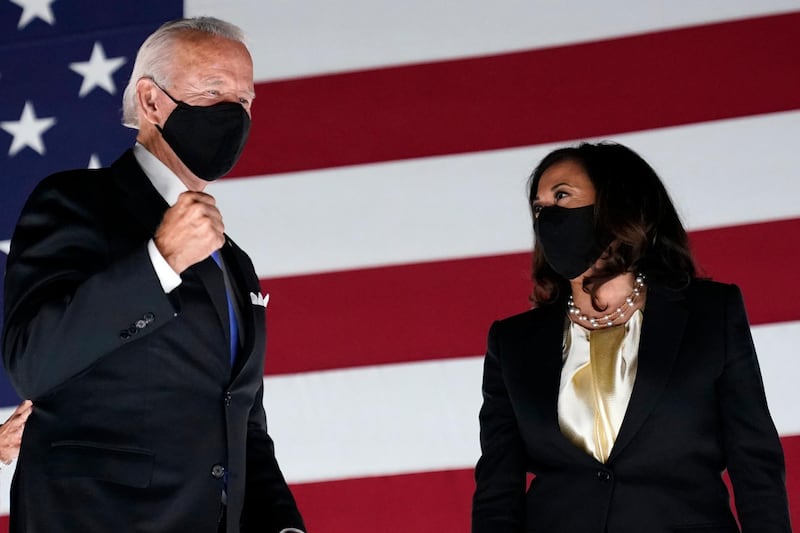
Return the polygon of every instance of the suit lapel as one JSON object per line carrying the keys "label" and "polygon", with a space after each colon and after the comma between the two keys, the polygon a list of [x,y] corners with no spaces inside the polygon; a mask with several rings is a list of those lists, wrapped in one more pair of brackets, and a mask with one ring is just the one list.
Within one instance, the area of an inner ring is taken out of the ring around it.
{"label": "suit lapel", "polygon": [[120,191],[123,205],[130,214],[130,218],[141,231],[141,235],[151,238],[159,225],[168,206],[167,202],[161,197],[136,161],[132,150],[127,150],[119,159],[112,164],[112,178]]}
{"label": "suit lapel", "polygon": [[251,303],[249,296],[249,288],[258,284],[258,280],[252,274],[252,266],[243,252],[226,236],[226,241],[222,251],[229,272],[230,280],[236,303],[240,312],[241,350],[234,364],[234,374],[238,373],[241,368],[253,352],[255,340],[255,318],[254,307]]}
{"label": "suit lapel", "polygon": [[610,464],[632,440],[656,405],[668,381],[682,341],[688,314],[684,301],[684,294],[657,287],[651,287],[648,292],[639,346],[637,374],[627,410],[608,461]]}
{"label": "suit lapel", "polygon": [[521,371],[527,382],[533,402],[530,408],[535,410],[540,419],[537,425],[541,433],[539,437],[540,441],[566,461],[575,464],[600,465],[597,461],[583,450],[579,448],[562,434],[558,420],[558,400],[563,362],[563,345],[566,310],[566,305],[557,303],[540,308],[541,317],[533,321],[519,345],[523,348],[520,357],[527,363]]}
{"label": "suit lapel", "polygon": [[226,295],[226,291],[222,271],[213,258],[209,257],[204,260],[192,266],[189,270],[196,274],[205,288],[213,305],[220,322],[220,326],[225,335],[225,346],[230,346],[230,330],[228,314],[228,307]]}

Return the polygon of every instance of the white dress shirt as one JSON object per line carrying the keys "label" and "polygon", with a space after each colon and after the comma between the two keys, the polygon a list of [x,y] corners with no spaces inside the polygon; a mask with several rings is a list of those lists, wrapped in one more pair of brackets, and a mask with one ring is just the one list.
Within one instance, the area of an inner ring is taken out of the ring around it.
{"label": "white dress shirt", "polygon": [[[189,190],[178,176],[173,172],[162,162],[147,150],[143,145],[136,143],[133,149],[134,157],[154,187],[171,208],[176,203],[180,194]],[[181,284],[180,275],[173,270],[156,247],[154,240],[150,239],[148,243],[148,251],[151,261],[165,293],[169,293]]]}

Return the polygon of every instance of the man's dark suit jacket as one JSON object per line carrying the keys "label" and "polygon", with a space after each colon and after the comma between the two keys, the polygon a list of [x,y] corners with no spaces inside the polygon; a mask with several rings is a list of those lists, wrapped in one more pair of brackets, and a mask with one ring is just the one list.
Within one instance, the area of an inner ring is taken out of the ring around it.
{"label": "man's dark suit jacket", "polygon": [[211,257],[184,271],[180,287],[165,295],[149,258],[147,246],[168,207],[128,151],[108,169],[65,172],[46,178],[29,197],[13,237],[5,283],[4,364],[20,396],[34,399],[35,409],[27,424],[11,495],[11,531],[33,533],[139,532],[216,533],[224,489],[227,497],[227,532],[276,532],[288,527],[305,528],[276,461],[262,403],[265,338],[265,308],[252,303],[250,293],[259,294],[259,282],[249,257],[228,239],[222,251],[241,312],[243,348],[231,369],[227,311],[223,276]]}
{"label": "man's dark suit jacket", "polygon": [[[602,464],[565,438],[558,427],[557,410],[566,310],[560,303],[541,307],[495,323],[490,330],[483,385],[484,403],[480,413],[482,455],[476,467],[477,486],[473,503],[473,533],[660,533],[675,532],[732,533],[738,531],[720,473],[727,467],[735,491],[737,512],[745,532],[790,533],[782,448],[767,407],[761,378],[740,292],[735,286],[696,280],[686,290],[674,291],[654,286],[649,287],[640,341],[637,375],[629,405],[607,464]],[[526,494],[526,471],[536,474]]]}

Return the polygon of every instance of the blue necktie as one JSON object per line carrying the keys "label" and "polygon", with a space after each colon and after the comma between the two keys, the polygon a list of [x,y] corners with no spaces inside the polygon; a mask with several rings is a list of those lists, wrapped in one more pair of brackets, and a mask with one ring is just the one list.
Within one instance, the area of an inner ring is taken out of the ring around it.
{"label": "blue necktie", "polygon": [[[237,354],[239,342],[238,326],[231,296],[228,291],[227,283],[225,283],[226,289],[226,296],[230,333],[230,359],[231,365],[233,365]],[[224,270],[218,250],[216,250],[210,255],[223,272],[223,277],[225,277]]]}

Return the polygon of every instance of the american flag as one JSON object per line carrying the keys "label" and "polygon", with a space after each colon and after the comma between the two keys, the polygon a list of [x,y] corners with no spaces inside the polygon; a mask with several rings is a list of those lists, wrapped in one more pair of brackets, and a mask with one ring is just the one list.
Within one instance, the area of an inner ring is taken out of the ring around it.
{"label": "american flag", "polygon": [[[213,15],[240,25],[249,35],[257,85],[253,129],[244,156],[231,175],[208,189],[219,201],[228,233],[250,253],[270,299],[265,404],[279,459],[311,531],[368,533],[468,531],[473,466],[479,454],[477,417],[485,336],[491,321],[528,308],[531,229],[525,193],[526,176],[549,149],[581,140],[613,139],[633,147],[659,171],[691,232],[692,246],[706,275],[740,285],[744,292],[771,410],[784,444],[792,518],[800,525],[800,358],[800,310],[797,269],[800,259],[800,4],[795,0],[700,0],[692,2],[467,0],[358,1],[210,0],[114,2],[110,1],[0,0],[0,249],[5,253],[22,203],[37,181],[56,170],[109,164],[133,142],[134,132],[119,125],[121,94],[140,42],[162,22],[180,16]],[[3,377],[0,393],[3,420],[19,399]],[[0,513],[7,514],[10,468],[0,472]]]}

